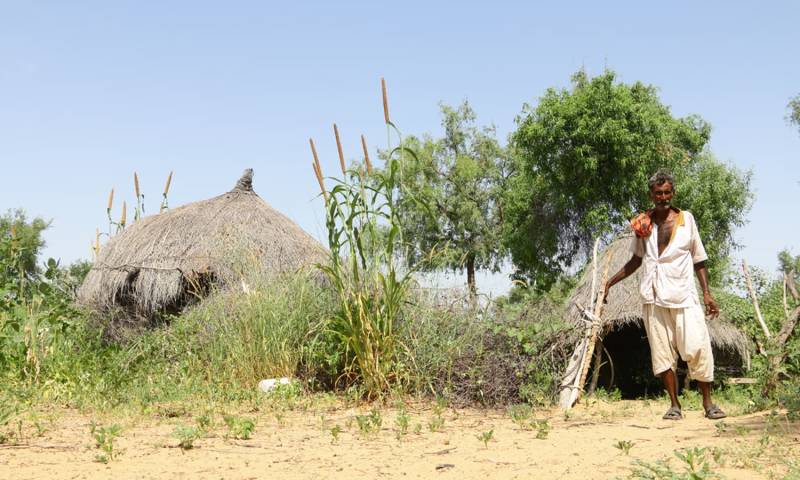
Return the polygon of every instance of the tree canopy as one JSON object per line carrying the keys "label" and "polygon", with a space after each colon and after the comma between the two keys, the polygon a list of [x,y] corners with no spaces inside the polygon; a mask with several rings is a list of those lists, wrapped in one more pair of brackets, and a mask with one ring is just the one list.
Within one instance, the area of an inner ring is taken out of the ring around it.
{"label": "tree canopy", "polygon": [[596,237],[607,238],[622,230],[633,213],[650,207],[647,183],[650,176],[658,170],[669,170],[676,179],[677,194],[674,204],[694,212],[710,255],[711,274],[718,279],[714,268],[724,264],[724,258],[734,245],[732,229],[742,224],[751,202],[750,175],[718,161],[705,149],[710,137],[711,126],[697,115],[675,118],[659,98],[655,87],[638,82],[627,84],[617,81],[615,72],[608,70],[592,79],[582,70],[573,75],[571,89],[548,89],[535,108],[526,104],[517,119],[517,129],[512,135],[514,171],[504,198],[503,237],[520,275],[545,288],[562,273],[585,260]]}
{"label": "tree canopy", "polygon": [[789,110],[789,113],[787,117],[790,123],[792,123],[797,127],[800,132],[800,94],[790,99],[790,100],[787,106]]}
{"label": "tree canopy", "polygon": [[39,218],[28,221],[23,210],[11,210],[0,216],[0,286],[20,275],[33,275],[37,270],[37,260],[40,250],[44,247],[45,243],[41,236],[42,232],[49,226],[49,222]]}
{"label": "tree canopy", "polygon": [[404,141],[404,145],[415,152],[417,156],[407,156],[401,167],[403,189],[399,194],[397,206],[405,241],[411,246],[407,259],[412,265],[437,246],[441,249],[436,261],[425,265],[429,269],[445,268],[456,271],[466,271],[470,291],[475,292],[475,270],[480,269],[498,270],[503,257],[499,225],[501,214],[498,201],[508,158],[506,150],[496,140],[494,127],[477,127],[475,113],[465,100],[456,108],[441,104],[443,137],[435,138],[428,134],[419,137],[409,136]]}

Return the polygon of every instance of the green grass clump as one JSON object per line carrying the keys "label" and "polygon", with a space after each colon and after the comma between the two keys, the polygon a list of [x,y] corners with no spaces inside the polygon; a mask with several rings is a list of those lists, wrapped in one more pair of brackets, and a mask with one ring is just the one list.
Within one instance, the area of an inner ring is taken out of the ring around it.
{"label": "green grass clump", "polygon": [[179,440],[178,447],[184,450],[190,450],[194,448],[194,442],[202,436],[202,432],[201,428],[184,425],[177,425],[172,435]]}

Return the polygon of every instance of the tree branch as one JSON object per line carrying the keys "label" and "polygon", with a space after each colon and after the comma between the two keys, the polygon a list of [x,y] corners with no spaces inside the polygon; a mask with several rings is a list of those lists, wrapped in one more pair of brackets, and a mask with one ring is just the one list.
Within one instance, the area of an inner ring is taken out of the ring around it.
{"label": "tree branch", "polygon": [[754,307],[757,319],[767,339],[771,339],[771,334],[765,322],[761,313],[757,297],[751,283],[749,272],[746,260],[743,260],[742,267],[746,282],[747,287],[751,297]]}

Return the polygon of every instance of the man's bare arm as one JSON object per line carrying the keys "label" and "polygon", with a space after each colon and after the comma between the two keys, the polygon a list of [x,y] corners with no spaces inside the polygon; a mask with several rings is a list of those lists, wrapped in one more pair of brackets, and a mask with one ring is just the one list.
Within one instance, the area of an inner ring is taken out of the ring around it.
{"label": "man's bare arm", "polygon": [[612,286],[628,277],[636,271],[642,265],[642,258],[634,254],[629,261],[612,277],[607,282],[605,286],[603,297],[605,303],[609,291]]}
{"label": "man's bare arm", "polygon": [[704,263],[706,262],[702,261],[694,264],[694,269],[703,293],[706,314],[712,317],[716,317],[719,313],[719,308],[717,303],[711,293],[708,284],[708,274]]}

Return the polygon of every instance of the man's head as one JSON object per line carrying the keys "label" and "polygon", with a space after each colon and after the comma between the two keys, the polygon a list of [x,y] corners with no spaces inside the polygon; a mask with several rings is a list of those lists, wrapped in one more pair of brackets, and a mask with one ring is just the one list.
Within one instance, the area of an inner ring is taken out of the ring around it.
{"label": "man's head", "polygon": [[661,171],[659,171],[650,178],[648,183],[649,187],[649,193],[650,197],[657,209],[665,209],[669,208],[675,191],[673,177],[668,173]]}

